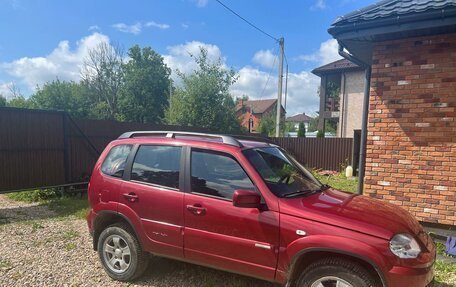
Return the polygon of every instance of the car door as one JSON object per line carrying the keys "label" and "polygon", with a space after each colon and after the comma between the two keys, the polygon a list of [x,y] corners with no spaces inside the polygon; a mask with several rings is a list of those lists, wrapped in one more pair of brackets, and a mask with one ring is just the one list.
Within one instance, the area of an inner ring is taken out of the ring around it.
{"label": "car door", "polygon": [[270,280],[274,279],[279,238],[279,218],[276,212],[268,211],[266,207],[261,210],[257,208],[241,208],[233,206],[232,201],[233,192],[237,189],[256,190],[255,185],[233,155],[209,150],[192,148],[189,152],[187,164],[188,170],[186,178],[185,208],[184,253],[186,259],[202,264]]}
{"label": "car door", "polygon": [[180,182],[184,182],[181,178],[181,165],[182,147],[178,146],[154,145],[141,145],[137,147],[136,155],[131,160],[130,173],[123,185],[119,200],[120,204],[126,205],[133,210],[140,219],[142,229],[147,237],[147,244],[149,251],[156,253],[174,257],[183,257],[183,202],[184,196],[180,189]]}

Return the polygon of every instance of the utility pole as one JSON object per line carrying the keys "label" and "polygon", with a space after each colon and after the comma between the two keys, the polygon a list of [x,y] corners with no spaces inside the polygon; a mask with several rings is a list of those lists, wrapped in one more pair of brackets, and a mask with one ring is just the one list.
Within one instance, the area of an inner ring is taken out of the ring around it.
{"label": "utility pole", "polygon": [[280,51],[279,64],[278,88],[278,90],[277,109],[276,126],[275,133],[276,137],[280,137],[280,131],[281,111],[282,94],[283,74],[283,70],[284,50],[284,39],[282,36],[279,40]]}
{"label": "utility pole", "polygon": [[286,115],[287,103],[287,98],[288,82],[288,64],[286,64],[285,81],[285,91],[284,93],[285,97],[284,102],[285,116]]}

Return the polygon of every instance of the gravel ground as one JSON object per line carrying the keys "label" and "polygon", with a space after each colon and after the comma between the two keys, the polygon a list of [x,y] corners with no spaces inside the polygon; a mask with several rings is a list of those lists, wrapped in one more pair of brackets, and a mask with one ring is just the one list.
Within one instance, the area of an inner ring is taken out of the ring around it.
{"label": "gravel ground", "polygon": [[60,218],[45,205],[12,201],[0,194],[0,286],[155,286],[159,287],[184,286],[250,286],[254,287],[267,286],[276,286],[270,283],[207,268],[166,259],[152,258],[150,266],[143,277],[133,283],[122,283],[111,280],[104,271],[99,261],[97,254],[91,247],[91,239],[84,220],[71,217]]}
{"label": "gravel ground", "polygon": [[[138,286],[148,286],[165,287],[178,286],[201,287],[278,287],[278,285],[242,276],[172,260],[155,257],[151,258],[150,266],[143,277],[133,283],[123,283],[111,280],[106,274],[99,261],[97,253],[92,249],[91,237],[88,232],[85,220],[72,216],[63,217],[57,214],[44,205],[14,201],[0,194],[0,286]],[[438,276],[442,282],[435,284],[436,287],[456,287],[456,271],[453,265],[444,265],[440,264],[436,270]]]}

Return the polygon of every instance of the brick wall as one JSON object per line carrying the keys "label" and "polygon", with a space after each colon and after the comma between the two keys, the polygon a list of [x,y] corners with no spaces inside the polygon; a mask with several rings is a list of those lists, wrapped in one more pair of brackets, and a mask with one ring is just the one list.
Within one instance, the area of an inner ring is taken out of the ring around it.
{"label": "brick wall", "polygon": [[419,220],[443,224],[456,225],[456,72],[456,33],[429,37],[413,38],[376,43],[373,50],[373,58],[369,115],[365,191],[369,196],[389,201],[407,209],[415,215]]}
{"label": "brick wall", "polygon": [[242,126],[247,130],[249,130],[249,119],[252,118],[253,120],[253,130],[256,131],[258,130],[258,126],[261,119],[262,118],[258,115],[260,114],[255,114],[251,115],[248,111],[242,114],[238,114],[238,118],[241,123],[241,127]]}

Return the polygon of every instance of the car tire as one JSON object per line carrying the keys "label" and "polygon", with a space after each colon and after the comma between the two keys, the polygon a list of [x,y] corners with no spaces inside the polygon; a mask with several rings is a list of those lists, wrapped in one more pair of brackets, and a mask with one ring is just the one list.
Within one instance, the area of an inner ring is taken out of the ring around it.
{"label": "car tire", "polygon": [[[304,269],[297,282],[297,287],[310,287],[333,286],[356,287],[378,287],[379,285],[373,278],[371,274],[363,267],[348,260],[335,258],[326,258],[313,263]],[[339,281],[339,285],[335,284]]]}
{"label": "car tire", "polygon": [[148,266],[148,256],[142,249],[137,238],[128,225],[120,223],[109,226],[100,233],[98,241],[98,253],[103,266],[105,270],[111,278],[120,281],[131,281],[142,275]]}

